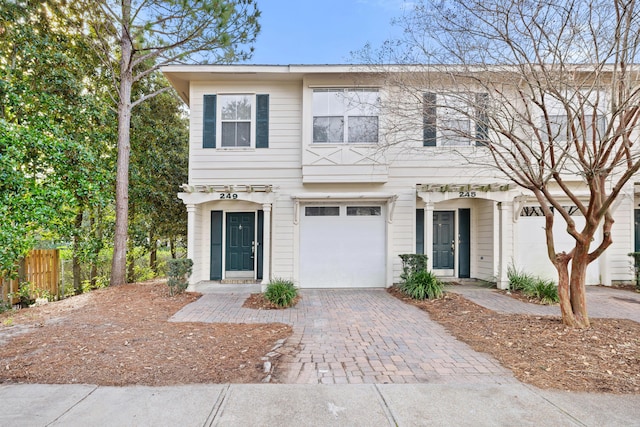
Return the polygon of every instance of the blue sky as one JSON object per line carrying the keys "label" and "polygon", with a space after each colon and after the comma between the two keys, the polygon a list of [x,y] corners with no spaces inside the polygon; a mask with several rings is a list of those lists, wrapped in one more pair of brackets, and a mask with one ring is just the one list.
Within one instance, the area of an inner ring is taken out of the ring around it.
{"label": "blue sky", "polygon": [[401,14],[405,0],[258,0],[258,6],[262,13],[261,25],[262,29],[255,46],[254,57],[248,62],[254,64],[339,64],[352,62],[350,58],[350,52],[360,50],[368,41],[373,46],[378,46],[397,31],[391,24],[391,19]]}

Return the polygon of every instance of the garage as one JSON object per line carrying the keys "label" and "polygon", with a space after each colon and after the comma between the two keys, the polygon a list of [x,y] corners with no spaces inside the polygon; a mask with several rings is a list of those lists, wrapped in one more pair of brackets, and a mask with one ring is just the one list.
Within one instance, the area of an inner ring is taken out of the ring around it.
{"label": "garage", "polygon": [[386,283],[386,226],[384,206],[372,204],[362,205],[343,203],[337,204],[302,206],[300,222],[300,286],[304,288],[344,288],[367,287],[384,287]]}
{"label": "garage", "polygon": [[[526,206],[521,211],[517,226],[517,233],[516,248],[517,252],[516,261],[516,266],[519,270],[545,278],[553,280],[557,283],[557,271],[549,259],[547,253],[545,230],[545,219],[542,210],[539,206]],[[570,251],[574,246],[574,239],[566,232],[567,226],[562,216],[555,214],[554,219],[553,231],[555,240],[556,251]],[[591,285],[600,283],[598,260],[587,266],[587,277],[586,284]],[[567,208],[574,220],[578,229],[582,228],[586,222],[575,207]],[[601,242],[599,230],[592,248]]]}

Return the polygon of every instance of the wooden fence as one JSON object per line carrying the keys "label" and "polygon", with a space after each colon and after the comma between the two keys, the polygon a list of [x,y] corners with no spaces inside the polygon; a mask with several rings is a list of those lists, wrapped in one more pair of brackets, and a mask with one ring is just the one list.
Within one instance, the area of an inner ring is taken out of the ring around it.
{"label": "wooden fence", "polygon": [[59,250],[54,249],[52,250],[32,250],[29,254],[20,264],[18,278],[12,279],[0,278],[0,297],[3,301],[7,301],[10,293],[12,296],[11,304],[15,304],[20,301],[18,295],[19,287],[19,283],[29,282],[32,286],[31,296],[35,298],[34,291],[45,292],[54,297],[58,296],[60,280],[60,259]]}

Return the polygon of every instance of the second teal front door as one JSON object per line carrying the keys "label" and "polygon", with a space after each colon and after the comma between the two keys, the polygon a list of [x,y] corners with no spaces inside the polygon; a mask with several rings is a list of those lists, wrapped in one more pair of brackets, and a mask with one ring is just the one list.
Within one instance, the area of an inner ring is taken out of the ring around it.
{"label": "second teal front door", "polygon": [[454,251],[455,247],[454,234],[454,211],[434,211],[433,218],[433,268],[437,269],[454,270]]}
{"label": "second teal front door", "polygon": [[226,271],[254,271],[254,266],[255,221],[255,214],[252,212],[243,212],[235,213],[227,213],[226,224]]}

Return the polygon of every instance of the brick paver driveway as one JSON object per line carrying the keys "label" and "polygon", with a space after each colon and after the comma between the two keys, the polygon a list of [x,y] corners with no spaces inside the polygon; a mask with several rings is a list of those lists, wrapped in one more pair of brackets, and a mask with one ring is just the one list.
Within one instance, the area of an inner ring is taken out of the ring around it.
{"label": "brick paver driveway", "polygon": [[516,381],[511,374],[490,356],[475,351],[449,334],[423,311],[399,301],[381,289],[353,290],[333,290],[301,290],[302,299],[295,308],[284,310],[254,310],[241,307],[249,292],[230,292],[206,294],[174,315],[172,321],[251,323],[280,322],[293,325],[294,334],[279,351],[283,354],[279,363],[279,378],[284,383],[411,383],[480,382],[503,383]]}

